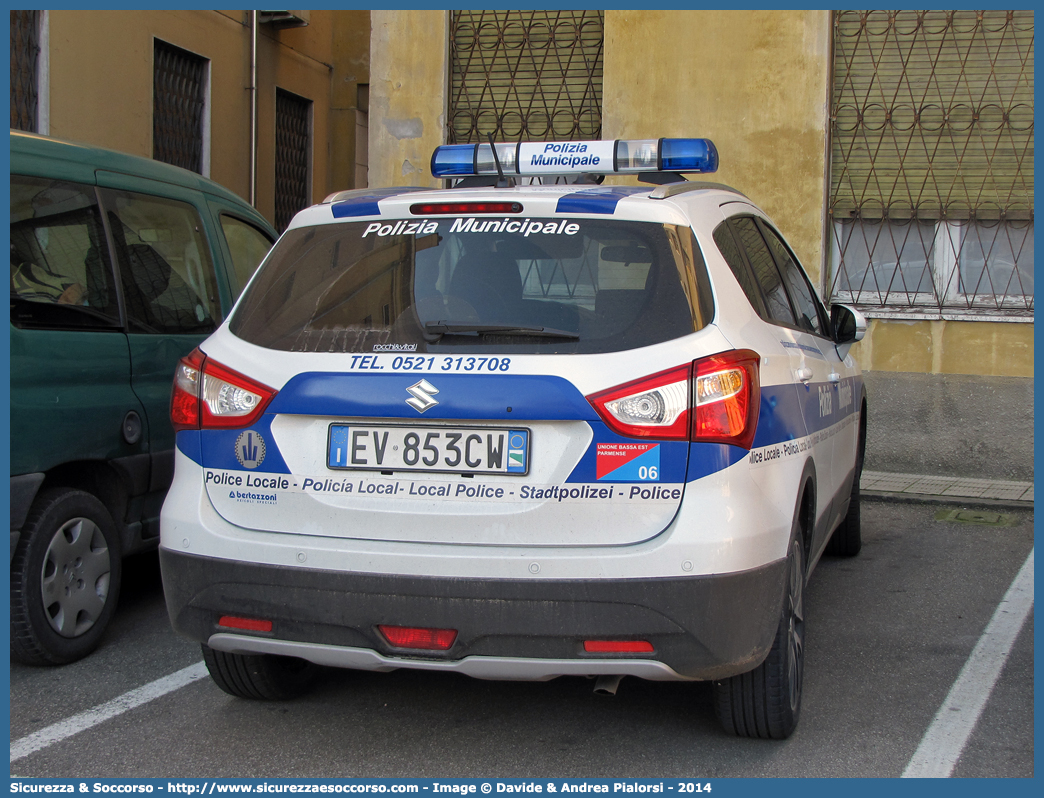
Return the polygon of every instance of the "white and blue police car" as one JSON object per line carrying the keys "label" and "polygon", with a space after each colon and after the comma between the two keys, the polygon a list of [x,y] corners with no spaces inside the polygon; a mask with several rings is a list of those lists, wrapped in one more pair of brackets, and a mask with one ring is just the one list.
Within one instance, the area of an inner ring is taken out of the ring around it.
{"label": "white and blue police car", "polygon": [[[210,674],[223,691],[243,698],[287,698],[304,690],[316,665],[378,671],[406,668],[441,670],[487,679],[546,680],[567,674],[594,677],[611,690],[623,675],[653,680],[712,681],[719,721],[734,735],[782,738],[795,729],[801,700],[806,580],[823,552],[852,555],[860,549],[859,494],[867,408],[861,372],[848,351],[867,326],[858,312],[836,304],[829,315],[785,240],[762,210],[733,188],[683,177],[716,170],[717,150],[705,139],[446,145],[432,155],[432,174],[459,182],[451,189],[348,190],[299,213],[266,259],[223,326],[178,366],[171,400],[177,436],[176,475],[162,511],[160,556],[168,612],[177,631],[200,642]],[[597,177],[634,174],[644,186],[604,186]],[[554,177],[567,183],[521,185],[526,179]]]}

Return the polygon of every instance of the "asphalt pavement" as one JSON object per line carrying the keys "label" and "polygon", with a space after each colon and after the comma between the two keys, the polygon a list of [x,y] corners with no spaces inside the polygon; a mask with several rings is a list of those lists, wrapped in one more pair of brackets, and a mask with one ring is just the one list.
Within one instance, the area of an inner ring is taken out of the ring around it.
{"label": "asphalt pavement", "polygon": [[[1001,506],[950,496],[942,503],[876,493],[864,480],[863,551],[856,559],[823,558],[805,594],[808,614],[804,704],[797,732],[783,742],[735,739],[722,734],[714,718],[707,684],[655,683],[626,678],[615,697],[595,696],[590,680],[563,677],[547,683],[484,682],[457,675],[402,670],[386,674],[325,670],[311,694],[289,703],[239,701],[224,694],[201,672],[198,646],[173,634],[167,621],[154,553],[129,559],[118,614],[101,648],[86,660],[61,668],[32,668],[11,664],[11,774],[27,777],[442,777],[647,777],[651,778],[802,777],[899,777],[910,767],[998,615],[1006,615],[1012,586],[1033,551],[1033,503],[1016,498]],[[952,767],[954,777],[1028,777],[1033,775],[1033,609],[1015,629],[1009,651],[998,658],[995,682],[973,681],[971,691],[986,698]],[[151,696],[158,679],[188,672],[184,686]],[[44,743],[23,755],[25,743],[34,739]]]}

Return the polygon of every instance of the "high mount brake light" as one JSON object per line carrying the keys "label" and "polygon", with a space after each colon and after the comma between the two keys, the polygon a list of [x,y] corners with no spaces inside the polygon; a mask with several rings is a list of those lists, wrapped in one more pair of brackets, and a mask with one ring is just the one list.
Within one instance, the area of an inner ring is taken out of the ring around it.
{"label": "high mount brake light", "polygon": [[664,371],[588,396],[588,400],[611,429],[618,434],[629,437],[725,443],[750,449],[756,429],[760,402],[759,356],[751,350],[738,350],[700,359],[691,364]]}
{"label": "high mount brake light", "polygon": [[441,215],[500,214],[518,214],[523,212],[523,207],[520,203],[514,202],[456,202],[452,203],[418,203],[410,206],[410,212],[415,215]]}
{"label": "high mount brake light", "polygon": [[[642,140],[494,143],[443,145],[434,150],[431,161],[431,172],[434,177],[447,178],[483,175],[498,175],[497,159],[505,175],[522,176],[543,176],[589,174],[633,174],[658,171],[707,173],[717,171],[718,155],[715,145],[708,139],[661,139]],[[495,146],[497,161],[492,155]]]}
{"label": "high mount brake light", "polygon": [[236,428],[249,426],[255,422],[275,395],[276,391],[228,368],[204,355],[197,349],[180,360],[175,372],[171,403],[171,420],[175,430],[190,429]]}

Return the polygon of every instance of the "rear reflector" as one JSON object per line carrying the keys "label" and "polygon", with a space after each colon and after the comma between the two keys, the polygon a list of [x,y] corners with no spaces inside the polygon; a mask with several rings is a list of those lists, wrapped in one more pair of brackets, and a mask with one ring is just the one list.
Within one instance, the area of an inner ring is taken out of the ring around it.
{"label": "rear reflector", "polygon": [[231,616],[222,616],[219,620],[218,624],[222,627],[231,628],[247,631],[264,632],[272,632],[273,625],[271,621],[255,619],[250,619]]}
{"label": "rear reflector", "polygon": [[648,641],[636,640],[585,640],[584,645],[585,652],[594,653],[654,653],[654,647]]}
{"label": "rear reflector", "polygon": [[457,636],[457,630],[449,629],[419,628],[383,625],[379,625],[378,629],[391,645],[398,648],[404,648],[426,650],[447,650],[451,648]]}

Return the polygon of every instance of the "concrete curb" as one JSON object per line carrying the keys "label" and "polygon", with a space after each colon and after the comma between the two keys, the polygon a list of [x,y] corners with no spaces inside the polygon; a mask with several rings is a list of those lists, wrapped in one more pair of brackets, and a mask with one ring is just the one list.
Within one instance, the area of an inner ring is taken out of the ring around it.
{"label": "concrete curb", "polygon": [[861,494],[869,499],[898,502],[912,502],[1032,510],[1034,506],[1034,484],[1030,482],[950,477],[870,471],[864,471],[860,483]]}
{"label": "concrete curb", "polygon": [[896,503],[912,503],[970,507],[987,507],[996,509],[1027,510],[1032,512],[1034,508],[1034,502],[999,499],[987,499],[971,497],[943,496],[928,494],[915,494],[868,490],[861,490],[861,497],[866,500]]}

